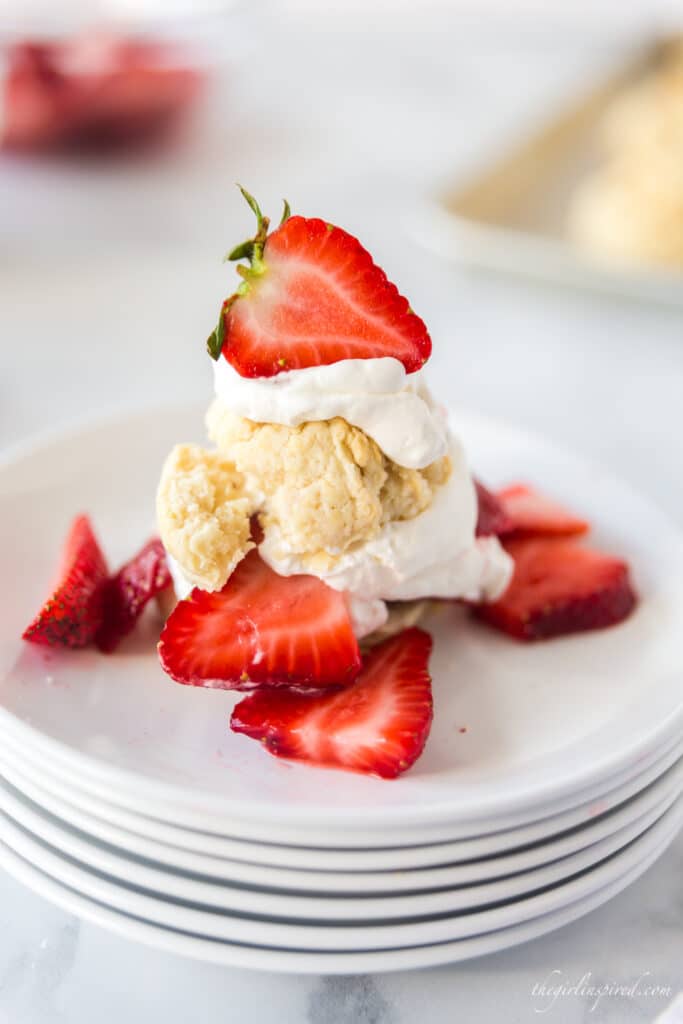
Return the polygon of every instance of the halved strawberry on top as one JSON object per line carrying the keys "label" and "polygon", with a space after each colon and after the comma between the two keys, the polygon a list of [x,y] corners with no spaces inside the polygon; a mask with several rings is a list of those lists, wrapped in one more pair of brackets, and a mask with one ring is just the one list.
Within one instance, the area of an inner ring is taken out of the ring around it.
{"label": "halved strawberry on top", "polygon": [[79,515],[73,520],[66,539],[54,589],[36,617],[22,634],[22,638],[33,643],[50,646],[84,647],[92,641],[102,624],[104,611],[104,594],[108,576],[107,563],[87,515]]}
{"label": "halved strawberry on top", "polygon": [[279,228],[268,234],[269,223],[256,202],[243,188],[242,193],[257,217],[257,236],[237,247],[226,257],[231,260],[247,259],[250,265],[236,268],[243,279],[236,292],[223,304],[217,326],[208,341],[208,349],[214,360],[222,356],[244,377],[271,377],[283,371],[330,364],[346,359],[393,357],[402,362],[409,374],[423,366],[431,352],[431,341],[425,325],[355,237],[321,219],[290,216],[288,203]]}
{"label": "halved strawberry on top", "polygon": [[631,580],[628,566],[622,559],[585,547],[571,539],[545,537],[527,537],[507,540],[504,546],[514,561],[514,573],[509,587],[496,602],[477,606],[476,613],[479,617],[499,629],[521,640],[532,641],[611,626],[624,620],[635,607],[637,600]]}
{"label": "halved strawberry on top", "polygon": [[433,706],[428,663],[432,644],[430,635],[415,626],[383,642],[367,655],[361,673],[353,684],[340,692],[302,694],[283,689],[272,691],[263,690],[247,697],[234,707],[230,724],[232,730],[260,741],[268,752],[280,757],[390,778],[394,778],[411,767],[423,751],[431,726]]}
{"label": "halved strawberry on top", "polygon": [[559,503],[526,484],[516,483],[498,491],[495,496],[498,500],[507,519],[507,525],[498,532],[502,534],[563,536],[583,535],[591,528],[589,523]]}
{"label": "halved strawberry on top", "polygon": [[177,683],[238,690],[252,689],[261,685],[278,686],[287,685],[310,689],[347,685],[354,680],[361,668],[360,654],[343,593],[334,590],[317,578],[309,575],[279,576],[265,563],[255,548],[238,565],[222,590],[212,593],[195,588],[188,599],[179,602],[167,620],[158,647],[162,667]]}

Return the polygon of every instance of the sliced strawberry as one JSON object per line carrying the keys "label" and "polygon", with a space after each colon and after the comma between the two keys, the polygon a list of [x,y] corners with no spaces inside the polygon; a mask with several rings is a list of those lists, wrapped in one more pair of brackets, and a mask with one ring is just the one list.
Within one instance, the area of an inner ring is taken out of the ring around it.
{"label": "sliced strawberry", "polygon": [[431,353],[431,341],[424,322],[412,312],[408,303],[354,236],[317,218],[289,217],[271,234],[267,235],[268,223],[251,196],[244,194],[257,216],[258,232],[254,239],[234,249],[230,259],[249,258],[251,266],[238,268],[244,280],[236,294],[224,304],[218,326],[209,340],[209,350],[215,359],[221,354],[244,377],[270,377],[282,371],[335,363],[341,360],[393,357],[401,361],[409,373],[421,368]]}
{"label": "sliced strawberry", "polygon": [[87,516],[81,514],[73,521],[66,539],[57,576],[58,582],[51,596],[44,604],[38,615],[22,634],[23,639],[39,644],[53,646],[83,647],[92,641],[103,620],[104,593],[108,572],[106,561]]}
{"label": "sliced strawberry", "polygon": [[232,730],[259,740],[269,752],[277,756],[389,778],[394,778],[409,768],[422,753],[432,723],[433,707],[428,663],[432,645],[431,637],[419,628],[413,627],[389,639],[373,649],[366,657],[362,671],[353,685],[339,692],[319,694],[300,694],[288,690],[262,691],[245,698],[234,708],[230,724]]}
{"label": "sliced strawberry", "polygon": [[590,524],[551,499],[525,484],[515,484],[496,492],[510,523],[509,527],[500,532],[524,535],[543,535],[562,536],[579,535],[588,532]]}
{"label": "sliced strawberry", "polygon": [[473,478],[478,504],[478,517],[476,527],[476,536],[497,536],[509,532],[512,528],[512,522],[508,516],[499,498],[477,479]]}
{"label": "sliced strawberry", "polygon": [[96,638],[97,645],[103,651],[108,653],[114,650],[122,638],[131,632],[148,602],[170,586],[172,582],[163,545],[157,537],[146,543],[141,550],[112,577],[106,582],[104,604],[104,619]]}
{"label": "sliced strawberry", "polygon": [[310,688],[349,684],[360,671],[360,655],[343,594],[330,588],[316,577],[305,575],[281,577],[267,566],[254,548],[239,564],[221,592],[210,593],[195,589],[187,600],[179,602],[167,621],[159,642],[159,656],[164,670],[176,681],[185,684],[230,689],[251,689],[259,685],[293,685]]}
{"label": "sliced strawberry", "polygon": [[627,564],[618,558],[586,548],[571,540],[538,537],[532,538],[510,539],[505,545],[515,564],[513,578],[507,590],[497,602],[478,606],[477,615],[506,633],[523,640],[535,640],[610,626],[626,618],[636,605],[636,596],[631,583]]}

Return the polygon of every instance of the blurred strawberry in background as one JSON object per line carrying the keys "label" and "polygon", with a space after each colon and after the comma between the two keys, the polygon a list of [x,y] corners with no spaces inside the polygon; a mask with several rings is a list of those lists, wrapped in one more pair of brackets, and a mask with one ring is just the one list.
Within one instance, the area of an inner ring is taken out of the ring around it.
{"label": "blurred strawberry in background", "polygon": [[88,34],[64,40],[45,42],[21,42],[11,45],[6,55],[6,72],[2,89],[2,117],[0,140],[5,149],[40,150],[111,147],[156,137],[173,123],[195,98],[201,85],[202,75],[168,45],[101,34]]}

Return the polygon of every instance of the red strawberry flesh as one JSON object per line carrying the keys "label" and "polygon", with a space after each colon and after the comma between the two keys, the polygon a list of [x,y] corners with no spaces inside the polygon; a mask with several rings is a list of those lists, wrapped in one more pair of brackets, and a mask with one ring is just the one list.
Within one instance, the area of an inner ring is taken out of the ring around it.
{"label": "red strawberry flesh", "polygon": [[409,373],[421,368],[431,353],[431,341],[424,322],[411,311],[408,303],[354,236],[319,219],[293,216],[266,238],[262,270],[258,273],[247,272],[248,285],[243,294],[226,304],[223,355],[243,377],[270,377],[282,371],[329,364],[346,359],[393,357],[401,361]]}
{"label": "red strawberry flesh", "polygon": [[501,501],[497,496],[478,480],[474,478],[473,480],[477,496],[478,508],[478,515],[476,527],[476,536],[496,536],[512,531],[512,523]]}
{"label": "red strawberry flesh", "polygon": [[355,683],[342,691],[319,694],[301,694],[289,690],[261,691],[247,697],[234,708],[230,723],[232,730],[260,741],[268,751],[276,756],[393,779],[411,767],[423,751],[432,722],[433,706],[428,663],[432,645],[430,636],[418,628],[410,628],[371,650]]}
{"label": "red strawberry flesh", "polygon": [[50,646],[84,647],[93,640],[103,621],[104,592],[108,574],[106,561],[87,516],[81,514],[73,521],[66,539],[57,578],[58,582],[51,596],[45,603],[37,616],[24,632],[22,638],[33,643]]}
{"label": "red strawberry flesh", "polygon": [[558,503],[525,484],[514,484],[497,492],[497,496],[509,521],[509,527],[500,532],[524,535],[542,535],[563,536],[580,535],[589,531],[589,523],[566,509]]}
{"label": "red strawberry flesh", "polygon": [[179,602],[167,621],[159,642],[159,656],[164,670],[178,683],[230,689],[251,689],[260,685],[293,685],[306,688],[347,685],[360,671],[360,654],[343,594],[330,588],[316,577],[305,575],[280,577],[262,561],[257,550],[253,550],[239,564],[222,590],[212,593],[195,589],[187,600]]}
{"label": "red strawberry flesh", "polygon": [[510,539],[505,545],[515,564],[513,578],[507,590],[497,602],[477,607],[477,615],[495,627],[521,640],[536,640],[611,626],[624,620],[637,604],[627,564],[618,558],[584,547],[570,539],[539,538]]}
{"label": "red strawberry flesh", "polygon": [[5,123],[1,141],[4,146],[20,149],[39,149],[116,144],[135,138],[147,138],[166,127],[196,93],[200,82],[199,73],[179,65],[168,47],[87,34],[64,42],[21,43],[8,47],[4,94]]}
{"label": "red strawberry flesh", "polygon": [[122,638],[131,632],[148,602],[170,586],[172,582],[163,545],[157,537],[144,544],[142,549],[113,576],[107,581],[104,598],[104,619],[96,638],[97,645],[103,651],[109,653],[117,647]]}

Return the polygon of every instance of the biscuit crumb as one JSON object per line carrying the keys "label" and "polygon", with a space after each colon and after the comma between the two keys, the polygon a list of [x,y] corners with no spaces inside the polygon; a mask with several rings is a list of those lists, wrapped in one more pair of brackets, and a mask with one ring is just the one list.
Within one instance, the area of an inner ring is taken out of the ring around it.
{"label": "biscuit crumb", "polygon": [[254,545],[250,539],[250,516],[254,508],[244,489],[244,478],[231,461],[217,452],[206,450],[195,444],[177,445],[169,455],[163,468],[157,494],[157,520],[162,541],[169,554],[176,560],[187,579],[204,590],[215,591],[223,586],[237,564]]}

